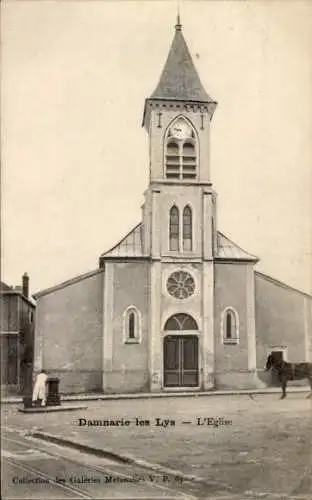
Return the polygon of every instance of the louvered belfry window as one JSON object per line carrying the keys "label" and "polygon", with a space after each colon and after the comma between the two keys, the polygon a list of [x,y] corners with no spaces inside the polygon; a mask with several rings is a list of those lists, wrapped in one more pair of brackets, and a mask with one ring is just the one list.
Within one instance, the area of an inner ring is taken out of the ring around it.
{"label": "louvered belfry window", "polygon": [[189,139],[182,144],[182,179],[196,179],[196,152],[194,142]]}
{"label": "louvered belfry window", "polygon": [[167,144],[166,155],[166,178],[171,179],[180,179],[180,148],[178,143],[174,139],[169,139]]}
{"label": "louvered belfry window", "polygon": [[165,160],[166,166],[166,179],[187,180],[196,179],[197,175],[197,157],[195,141],[194,137],[183,140],[174,139],[170,137],[167,140]]}

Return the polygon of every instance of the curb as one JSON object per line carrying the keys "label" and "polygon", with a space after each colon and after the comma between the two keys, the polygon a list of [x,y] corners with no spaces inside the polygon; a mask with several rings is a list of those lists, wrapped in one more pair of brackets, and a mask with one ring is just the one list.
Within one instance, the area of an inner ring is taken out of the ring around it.
{"label": "curb", "polygon": [[71,411],[78,410],[87,409],[87,406],[74,406],[59,405],[55,406],[34,407],[26,408],[18,408],[18,412],[25,413],[30,413],[34,414],[43,413],[47,413],[63,411]]}
{"label": "curb", "polygon": [[120,463],[131,464],[156,472],[176,477],[185,481],[189,481],[197,483],[207,484],[213,486],[217,486],[219,490],[225,490],[229,492],[233,489],[227,485],[212,481],[208,481],[203,477],[186,474],[178,470],[176,470],[157,464],[150,463],[144,460],[135,457],[131,455],[122,453],[117,453],[109,449],[104,449],[91,446],[80,443],[77,443],[57,435],[38,431],[32,432],[31,431],[26,434],[32,437],[77,450],[86,453],[94,455],[101,458],[113,459],[115,461]]}
{"label": "curb", "polygon": [[[278,387],[274,388],[258,389],[226,390],[199,392],[174,392],[158,393],[108,394],[97,394],[65,395],[61,396],[61,401],[87,401],[110,400],[137,399],[170,398],[168,397],[200,397],[219,396],[258,395],[277,394],[281,393],[281,389]],[[16,396],[1,398],[1,404],[18,404],[23,402],[23,398]],[[306,386],[300,386],[296,387],[291,387],[287,388],[287,394],[295,393],[310,392],[310,387]]]}

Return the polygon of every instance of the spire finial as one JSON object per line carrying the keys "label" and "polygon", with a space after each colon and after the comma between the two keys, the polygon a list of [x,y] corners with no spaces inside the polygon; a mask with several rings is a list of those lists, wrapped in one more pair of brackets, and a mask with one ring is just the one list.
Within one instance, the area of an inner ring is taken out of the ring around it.
{"label": "spire finial", "polygon": [[182,26],[180,20],[180,5],[179,0],[177,0],[177,22],[175,26],[176,31],[180,31],[182,30]]}

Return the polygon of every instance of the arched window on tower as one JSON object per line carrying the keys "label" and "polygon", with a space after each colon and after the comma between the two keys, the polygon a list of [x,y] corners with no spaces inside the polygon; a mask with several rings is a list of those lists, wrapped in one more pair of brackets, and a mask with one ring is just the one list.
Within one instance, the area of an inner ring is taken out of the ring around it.
{"label": "arched window on tower", "polygon": [[223,311],[221,319],[221,328],[223,343],[235,344],[239,344],[239,319],[238,314],[236,310],[230,307],[228,307]]}
{"label": "arched window on tower", "polygon": [[183,211],[183,250],[186,251],[192,251],[192,211],[189,205],[185,206],[185,207]]}
{"label": "arched window on tower", "polygon": [[197,175],[197,149],[194,129],[192,127],[190,123],[182,117],[180,117],[170,126],[165,141],[165,175],[167,179],[186,180],[196,179]]}
{"label": "arched window on tower", "polygon": [[175,205],[171,207],[169,217],[169,247],[170,251],[179,251],[179,211],[178,209]]}

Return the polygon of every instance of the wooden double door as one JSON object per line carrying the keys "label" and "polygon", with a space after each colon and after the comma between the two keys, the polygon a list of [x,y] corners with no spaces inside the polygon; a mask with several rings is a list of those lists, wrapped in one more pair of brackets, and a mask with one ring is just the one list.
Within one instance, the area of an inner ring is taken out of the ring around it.
{"label": "wooden double door", "polygon": [[169,335],[164,338],[164,387],[197,387],[199,384],[198,349],[198,337],[195,335]]}

